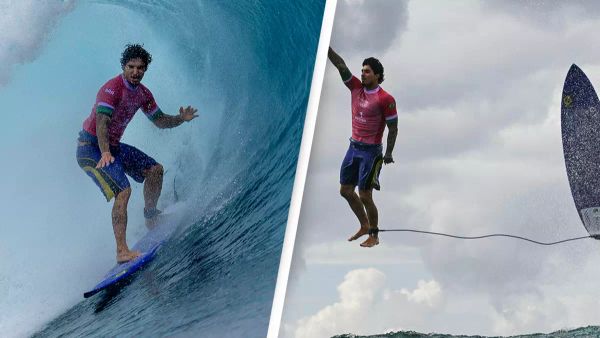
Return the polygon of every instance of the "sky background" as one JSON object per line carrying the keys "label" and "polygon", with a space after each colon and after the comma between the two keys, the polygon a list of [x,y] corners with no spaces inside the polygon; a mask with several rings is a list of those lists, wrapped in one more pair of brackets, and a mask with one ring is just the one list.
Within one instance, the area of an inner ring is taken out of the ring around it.
{"label": "sky background", "polygon": [[[493,233],[509,233],[546,242],[587,235],[574,207],[565,171],[560,130],[560,104],[563,82],[569,68],[574,62],[584,70],[596,88],[600,88],[600,45],[595,41],[600,28],[600,4],[592,1],[424,1],[338,0],[331,43],[354,74],[359,75],[363,58],[377,56],[385,66],[385,81],[381,86],[396,98],[399,115],[399,134],[394,153],[396,163],[383,167],[380,179],[383,190],[374,193],[382,229],[406,228],[475,236]],[[557,330],[599,324],[600,291],[596,285],[600,274],[600,243],[591,239],[546,247],[512,239],[500,238],[469,241],[407,233],[381,233],[381,245],[368,250],[345,240],[358,229],[358,223],[347,204],[339,195],[339,166],[346,151],[351,130],[349,93],[334,67],[327,63],[284,309],[281,335],[287,337],[325,337],[344,333],[371,334],[402,330],[459,334],[509,335]]]}

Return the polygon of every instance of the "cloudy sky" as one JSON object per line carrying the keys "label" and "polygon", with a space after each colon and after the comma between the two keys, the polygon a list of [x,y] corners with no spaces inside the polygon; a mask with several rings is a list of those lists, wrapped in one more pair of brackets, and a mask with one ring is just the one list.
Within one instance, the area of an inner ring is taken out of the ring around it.
{"label": "cloudy sky", "polygon": [[[578,64],[596,87],[600,89],[600,47],[595,38],[600,28],[600,4],[592,1],[485,1],[386,1],[338,0],[331,43],[355,75],[359,73],[363,58],[376,55],[384,64],[386,81],[381,85],[396,98],[399,114],[399,136],[394,153],[395,163],[382,169],[382,190],[373,194],[380,211],[380,229],[406,228],[469,235],[508,233],[547,242],[586,235],[573,204],[564,166],[560,129],[560,98],[564,79],[571,64]],[[358,223],[347,204],[339,195],[339,166],[346,151],[351,130],[349,94],[333,65],[327,63],[285,304],[281,333],[285,337],[323,337],[346,333],[371,334],[401,330],[458,334],[506,335],[550,331],[599,323],[600,290],[595,286],[600,274],[600,242],[585,240],[549,247],[503,238],[469,241],[405,233],[381,233],[381,245],[367,250],[345,240],[358,229]]]}

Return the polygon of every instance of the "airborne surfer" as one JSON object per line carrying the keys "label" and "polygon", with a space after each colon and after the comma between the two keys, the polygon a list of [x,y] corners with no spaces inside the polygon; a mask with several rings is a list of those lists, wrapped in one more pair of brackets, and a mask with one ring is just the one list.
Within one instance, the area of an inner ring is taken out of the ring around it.
{"label": "airborne surfer", "polygon": [[100,88],[91,112],[83,124],[83,129],[79,134],[77,152],[77,161],[80,166],[101,190],[108,203],[114,196],[115,200],[112,209],[112,220],[117,252],[116,259],[119,264],[132,260],[142,253],[130,250],[126,241],[127,215],[127,206],[132,191],[126,174],[139,183],[144,183],[144,216],[149,227],[153,225],[161,211],[157,209],[157,203],[161,193],[163,177],[163,166],[137,148],[120,142],[125,129],[138,109],[142,110],[148,119],[159,128],[174,128],[197,117],[197,109],[190,106],[185,108],[180,107],[178,115],[166,115],[157,105],[150,90],[140,83],[153,57],[140,44],[127,45],[121,56],[122,73],[111,79]]}
{"label": "airborne surfer", "polygon": [[[369,233],[368,238],[359,245],[366,247],[371,247],[379,244],[378,233],[378,211],[372,197],[372,189],[380,190],[379,175],[382,163],[389,164],[394,162],[392,154],[397,134],[397,112],[394,98],[380,87],[384,79],[384,68],[377,58],[369,57],[363,61],[360,80],[352,74],[341,57],[330,47],[328,54],[328,58],[338,70],[344,83],[351,90],[352,126],[352,134],[349,147],[341,166],[340,175],[340,193],[347,201],[360,223],[360,229],[348,240],[353,241]],[[382,157],[382,143],[383,133],[387,124],[388,130],[387,143],[385,153]],[[358,194],[354,191],[358,184]]]}

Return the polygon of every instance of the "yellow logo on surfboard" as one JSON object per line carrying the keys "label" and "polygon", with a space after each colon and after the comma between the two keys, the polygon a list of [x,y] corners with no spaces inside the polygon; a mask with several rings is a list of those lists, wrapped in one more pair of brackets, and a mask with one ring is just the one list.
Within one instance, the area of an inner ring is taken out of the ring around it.
{"label": "yellow logo on surfboard", "polygon": [[565,95],[563,99],[563,103],[566,108],[568,108],[572,106],[573,100],[571,96],[569,95]]}

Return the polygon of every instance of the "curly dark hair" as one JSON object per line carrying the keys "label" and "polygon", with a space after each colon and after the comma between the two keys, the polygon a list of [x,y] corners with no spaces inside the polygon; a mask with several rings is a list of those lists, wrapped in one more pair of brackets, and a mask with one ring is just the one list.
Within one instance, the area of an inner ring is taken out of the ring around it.
{"label": "curly dark hair", "polygon": [[380,75],[378,81],[379,85],[380,84],[384,81],[384,69],[382,65],[379,60],[373,57],[368,57],[370,58],[367,58],[363,61],[362,66],[369,65],[372,70],[373,70],[374,74],[378,74]]}
{"label": "curly dark hair", "polygon": [[127,44],[124,51],[122,53],[120,61],[123,68],[131,59],[139,58],[145,63],[146,69],[152,60],[152,56],[143,48],[143,44]]}

